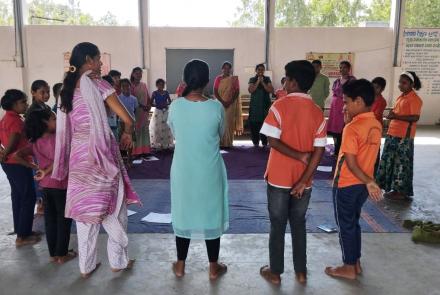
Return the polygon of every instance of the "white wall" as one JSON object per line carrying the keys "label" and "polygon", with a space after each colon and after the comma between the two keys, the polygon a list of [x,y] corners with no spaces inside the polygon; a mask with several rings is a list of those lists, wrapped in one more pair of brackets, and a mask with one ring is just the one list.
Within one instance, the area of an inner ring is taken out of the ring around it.
{"label": "white wall", "polygon": [[0,26],[0,91],[0,96],[2,96],[6,89],[15,88],[22,89],[23,82],[22,81],[22,72],[21,68],[17,68],[14,59],[15,52],[14,33],[14,27]]}
{"label": "white wall", "polygon": [[[391,82],[392,72],[392,50],[393,34],[391,29],[385,28],[276,28],[273,32],[270,59],[274,73],[274,84],[279,85],[281,79],[284,74],[284,67],[287,62],[296,59],[304,59],[307,52],[350,52],[354,53],[353,74],[358,78],[365,78],[370,80],[377,76],[382,76],[389,82]],[[387,87],[384,95],[387,100],[390,96],[392,87]],[[332,100],[328,99],[327,104]]]}
{"label": "white wall", "polygon": [[[14,54],[14,32],[12,27],[0,27],[0,94],[6,89],[14,87],[28,91],[31,82],[36,79],[45,79],[52,85],[63,78],[63,52],[71,50],[76,43],[83,41],[90,41],[98,45],[102,52],[110,52],[112,67],[121,71],[126,78],[134,66],[139,66],[141,62],[138,28],[132,27],[92,27],[70,26],[29,26],[25,28],[26,57],[26,67],[22,74],[21,68],[16,68],[12,58]],[[356,77],[371,79],[379,75],[385,77],[389,83],[384,95],[390,102],[399,95],[394,81],[394,73],[400,70],[392,68],[392,57],[393,35],[389,28],[275,28],[272,33],[270,62],[275,87],[279,87],[279,81],[283,74],[284,65],[291,60],[305,58],[305,54],[310,51],[327,52],[355,52],[354,73]],[[235,73],[240,77],[241,90],[244,94],[247,90],[247,81],[251,75],[244,70],[264,61],[264,33],[263,29],[239,28],[154,28],[150,28],[149,64],[148,75],[151,89],[156,78],[166,78],[166,48],[229,49],[235,49],[234,64]],[[433,96],[422,96],[424,103],[420,124],[434,124],[440,116],[440,98]],[[210,69],[219,73],[219,69]]]}
{"label": "white wall", "polygon": [[[120,69],[124,76],[128,76],[132,68],[140,65],[140,58],[139,35],[137,27],[94,27],[72,26],[26,26],[24,35],[26,52],[25,55],[26,70],[22,74],[23,83],[20,76],[14,72],[10,73],[11,68],[20,73],[20,69],[15,69],[15,62],[1,63],[0,76],[1,85],[0,88],[2,94],[5,89],[15,87],[22,89],[29,93],[30,85],[35,79],[42,79],[47,81],[51,85],[62,81],[64,73],[64,64],[63,53],[72,50],[75,45],[80,42],[88,41],[97,45],[101,52],[106,52],[111,54],[111,62],[112,68]],[[13,29],[8,30],[0,27],[0,40],[8,40],[0,45],[0,59],[9,58],[14,54],[14,40]]]}

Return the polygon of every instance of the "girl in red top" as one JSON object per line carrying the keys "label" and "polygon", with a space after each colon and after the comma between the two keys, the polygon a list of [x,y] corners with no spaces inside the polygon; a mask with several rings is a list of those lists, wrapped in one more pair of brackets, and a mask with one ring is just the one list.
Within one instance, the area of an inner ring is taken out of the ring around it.
{"label": "girl in red top", "polygon": [[[372,80],[372,84],[375,92],[375,99],[372,106],[371,107],[371,112],[373,112],[376,118],[382,125],[383,127],[383,119],[384,111],[387,105],[387,103],[382,94],[386,86],[386,80],[382,77],[377,77]],[[379,150],[375,164],[375,168],[374,171],[377,172],[380,160],[380,148]]]}
{"label": "girl in red top", "polygon": [[375,99],[372,106],[371,107],[371,112],[373,112],[378,121],[383,125],[383,117],[384,111],[387,105],[387,103],[382,94],[385,89],[386,85],[386,81],[384,78],[380,77],[376,77],[371,82],[373,85],[375,93]]}
{"label": "girl in red top", "polygon": [[32,169],[21,165],[15,161],[12,156],[17,150],[26,146],[27,141],[23,134],[24,123],[21,115],[25,113],[28,108],[27,97],[21,90],[11,89],[6,91],[4,95],[1,99],[1,106],[6,112],[0,122],[0,140],[1,144],[0,155],[0,162],[3,170],[7,176],[11,187],[11,193],[14,227],[14,231],[17,235],[16,246],[20,246],[34,244],[40,241],[40,237],[36,234],[32,232],[33,221],[36,198],[34,182]]}

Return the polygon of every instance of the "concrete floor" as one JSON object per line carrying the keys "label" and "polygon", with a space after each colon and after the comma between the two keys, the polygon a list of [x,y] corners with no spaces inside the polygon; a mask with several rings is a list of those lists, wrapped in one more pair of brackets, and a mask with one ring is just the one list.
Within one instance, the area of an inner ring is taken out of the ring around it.
{"label": "concrete floor", "polygon": [[[13,246],[15,237],[5,235],[12,227],[12,219],[10,207],[9,186],[3,173],[0,173],[0,295],[21,294],[227,294],[377,294],[440,295],[440,247],[415,244],[410,240],[410,234],[363,234],[363,255],[364,275],[354,282],[331,279],[323,273],[324,266],[340,263],[341,256],[336,234],[308,234],[308,256],[309,278],[308,283],[305,287],[294,282],[293,275],[290,238],[286,236],[286,269],[281,287],[277,288],[271,286],[261,279],[258,272],[260,267],[268,262],[267,235],[225,235],[222,239],[221,259],[230,267],[228,273],[216,283],[210,283],[207,274],[207,258],[204,244],[199,242],[192,243],[187,264],[187,275],[182,279],[176,279],[171,271],[171,262],[175,259],[174,238],[168,234],[130,234],[130,257],[137,259],[134,269],[125,273],[112,274],[109,268],[105,252],[106,235],[101,235],[99,240],[101,268],[88,280],[81,280],[76,260],[59,267],[48,263],[47,245],[44,241],[35,246],[17,249]],[[384,201],[381,206],[399,220],[407,218],[429,219],[440,222],[440,206],[438,188],[440,184],[440,128],[419,128],[416,143],[414,183],[415,187],[415,195],[413,204],[401,205]],[[76,236],[72,235],[71,245],[76,249]]]}
{"label": "concrete floor", "polygon": [[[412,244],[409,234],[364,234],[364,275],[356,281],[352,282],[329,278],[323,272],[324,266],[340,262],[341,256],[336,235],[318,234],[308,234],[309,281],[306,287],[294,282],[291,259],[290,242],[286,244],[286,271],[280,288],[272,287],[259,277],[259,268],[267,262],[267,235],[225,235],[222,241],[221,258],[229,267],[229,272],[216,283],[210,283],[207,274],[207,259],[204,243],[196,242],[192,243],[187,264],[187,275],[182,279],[176,279],[171,271],[171,263],[175,257],[174,240],[171,234],[131,234],[130,239],[130,256],[137,259],[134,269],[123,273],[114,274],[110,271],[106,256],[105,245],[106,235],[100,235],[100,260],[104,264],[88,281],[79,278],[77,261],[73,261],[61,266],[49,264],[45,243],[17,250],[11,246],[14,241],[12,237],[0,239],[0,259],[2,266],[0,272],[0,294],[79,294],[83,295],[94,294],[255,294],[376,294],[440,295],[440,265],[438,261],[440,247]],[[76,245],[76,237],[72,237],[72,245]]]}

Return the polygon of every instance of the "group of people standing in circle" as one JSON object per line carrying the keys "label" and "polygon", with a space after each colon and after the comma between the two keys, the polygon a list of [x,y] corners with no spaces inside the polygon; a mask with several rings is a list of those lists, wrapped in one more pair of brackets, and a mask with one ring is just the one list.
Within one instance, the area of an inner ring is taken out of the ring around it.
{"label": "group of people standing in circle", "polygon": [[[132,71],[129,79],[121,79],[121,72],[115,70],[111,70],[108,75],[102,77],[114,87],[119,98],[126,108],[135,119],[136,122],[133,135],[133,148],[129,153],[135,158],[146,156],[150,154],[154,151],[172,149],[174,145],[170,129],[166,124],[168,113],[168,109],[171,102],[171,98],[169,93],[165,88],[166,83],[164,79],[158,79],[156,82],[156,90],[150,95],[146,84],[142,82],[143,70],[136,66]],[[109,110],[108,112],[109,118],[109,123],[113,128],[116,139],[123,130],[123,122],[117,119],[117,116]],[[150,122],[150,112],[152,107],[154,107],[154,111]]]}
{"label": "group of people standing in circle", "polygon": [[[205,61],[193,60],[187,63],[183,72],[184,87],[180,96],[172,104],[164,89],[165,81],[159,79],[156,84],[158,89],[152,96],[154,103],[150,103],[146,85],[142,81],[142,69],[134,68],[130,80],[122,79],[112,85],[100,77],[101,62],[98,46],[84,41],[72,49],[69,69],[64,78],[56,113],[43,103],[48,99],[46,84],[34,92],[38,104],[28,111],[27,97],[21,90],[9,89],[1,99],[1,106],[7,112],[0,122],[0,161],[10,183],[17,246],[37,243],[41,239],[32,230],[32,218],[35,195],[33,170],[44,192],[46,237],[52,262],[62,264],[78,256],[81,275],[86,279],[101,266],[97,259],[97,240],[101,224],[108,235],[107,251],[111,270],[115,272],[131,269],[135,261],[128,256],[127,205],[142,203],[131,184],[120,151],[132,150],[137,154],[149,153],[147,121],[149,109],[154,104],[158,110],[157,117],[169,128],[176,141],[170,177],[172,225],[176,238],[177,259],[171,268],[177,277],[185,276],[185,264],[191,239],[205,239],[209,261],[209,279],[214,280],[227,272],[227,266],[219,262],[220,238],[229,229],[229,215],[227,171],[220,150],[221,144],[231,145],[235,131],[243,129],[237,122],[239,86],[237,77],[232,75],[232,65],[226,61],[214,84],[215,100],[204,95],[209,79],[209,66]],[[261,64],[256,66],[256,76],[248,80],[251,96],[249,120],[253,144],[271,145],[266,175],[269,213],[271,225],[269,248],[270,264],[260,269],[260,274],[271,283],[279,284],[284,270],[284,237],[287,221],[293,226],[294,261],[297,280],[303,284],[307,279],[305,215],[311,195],[313,175],[325,149],[328,130],[341,145],[334,188],[335,208],[343,203],[337,196],[348,193],[340,184],[346,181],[350,189],[361,199],[355,212],[349,209],[347,214],[354,217],[348,222],[337,216],[346,213],[335,212],[341,231],[341,248],[352,254],[342,267],[325,269],[327,274],[337,277],[355,278],[360,272],[360,240],[359,211],[368,196],[379,201],[382,187],[392,199],[401,200],[412,196],[412,167],[415,131],[422,103],[415,91],[422,86],[415,72],[405,72],[400,76],[399,87],[402,92],[389,116],[390,124],[375,182],[372,168],[380,146],[380,135],[371,136],[371,130],[381,130],[382,123],[372,111],[386,85],[382,79],[376,79],[371,83],[364,79],[356,80],[350,74],[350,64],[343,61],[340,66],[341,78],[335,80],[328,127],[322,111],[323,105],[316,105],[309,94],[312,90],[322,96],[328,95],[325,89],[313,89],[316,80],[324,88],[328,83],[319,73],[321,66],[319,61],[312,62],[304,61],[291,61],[285,67],[284,95],[272,104],[270,96],[274,91],[270,78],[264,75],[265,67]],[[78,238],[78,253],[69,250],[70,222],[76,221]],[[115,133],[108,119],[113,112],[121,121],[120,131]],[[351,161],[358,156],[360,168]],[[349,225],[356,229],[354,233],[344,228]],[[356,240],[354,247],[347,239]],[[20,115],[27,113],[24,122]]]}

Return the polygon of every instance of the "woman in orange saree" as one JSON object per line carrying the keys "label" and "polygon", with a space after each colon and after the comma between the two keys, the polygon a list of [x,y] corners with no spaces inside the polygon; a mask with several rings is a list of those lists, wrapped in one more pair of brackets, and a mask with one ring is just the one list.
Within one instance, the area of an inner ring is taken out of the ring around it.
{"label": "woman in orange saree", "polygon": [[142,68],[137,67],[132,70],[131,78],[130,76],[131,84],[131,94],[137,98],[139,107],[136,108],[135,115],[136,124],[135,129],[135,140],[133,149],[132,154],[136,157],[140,157],[149,154],[151,151],[150,143],[149,124],[149,113],[151,106],[151,102],[149,94],[148,89],[145,83],[141,82],[142,76]]}
{"label": "woman in orange saree", "polygon": [[234,135],[240,135],[243,131],[243,125],[241,108],[241,104],[239,98],[239,84],[238,77],[232,75],[232,64],[229,62],[224,62],[222,66],[222,74],[216,77],[214,84],[214,96],[221,102],[225,109],[225,131],[220,143],[221,147],[228,148],[233,146]]}

